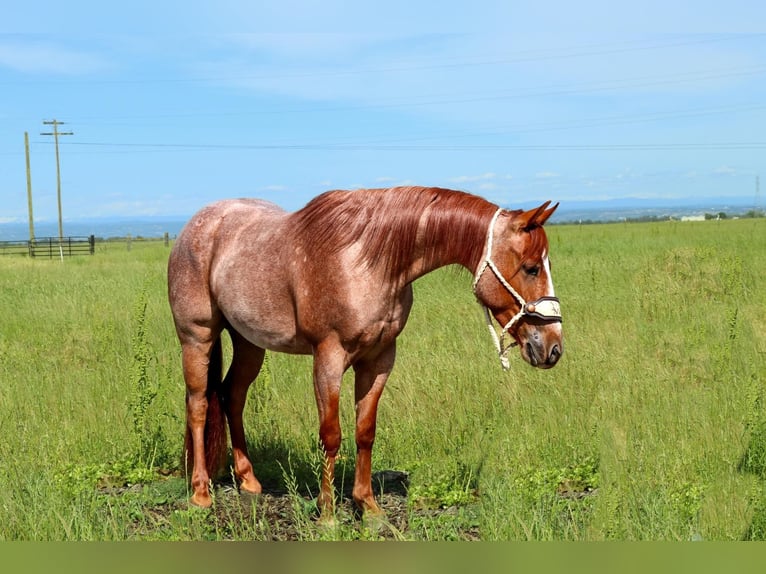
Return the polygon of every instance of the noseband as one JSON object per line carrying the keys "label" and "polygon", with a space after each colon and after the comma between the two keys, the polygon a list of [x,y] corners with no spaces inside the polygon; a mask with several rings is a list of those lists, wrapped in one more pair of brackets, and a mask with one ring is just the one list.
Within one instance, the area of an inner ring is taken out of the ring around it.
{"label": "noseband", "polygon": [[503,210],[499,208],[493,216],[490,222],[487,237],[487,244],[485,256],[475,275],[472,287],[475,296],[477,285],[484,271],[488,268],[492,271],[498,280],[512,296],[516,299],[520,306],[520,311],[507,322],[498,335],[492,323],[492,316],[487,306],[480,302],[484,312],[487,324],[495,344],[503,369],[507,370],[511,367],[507,354],[510,349],[518,344],[514,340],[506,345],[505,338],[509,331],[518,320],[525,316],[529,316],[548,322],[561,322],[560,304],[558,298],[551,296],[545,296],[528,303],[509,283],[492,260],[493,229],[500,214]]}

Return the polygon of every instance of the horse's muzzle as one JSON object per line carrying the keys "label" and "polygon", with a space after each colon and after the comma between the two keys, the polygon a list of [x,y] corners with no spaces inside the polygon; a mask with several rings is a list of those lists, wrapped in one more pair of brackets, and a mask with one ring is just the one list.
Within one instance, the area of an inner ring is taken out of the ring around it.
{"label": "horse's muzzle", "polygon": [[546,341],[550,338],[542,334],[538,330],[534,330],[524,343],[521,346],[522,357],[532,366],[545,369],[551,368],[557,364],[563,352],[563,343],[559,337],[555,337],[555,341]]}

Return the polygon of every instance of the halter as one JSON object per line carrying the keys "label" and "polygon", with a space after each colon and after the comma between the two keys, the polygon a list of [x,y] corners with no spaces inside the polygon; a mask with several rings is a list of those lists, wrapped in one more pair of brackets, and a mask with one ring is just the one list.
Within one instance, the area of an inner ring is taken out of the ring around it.
{"label": "halter", "polygon": [[561,322],[560,304],[558,298],[551,296],[545,296],[529,303],[511,286],[491,259],[493,238],[493,229],[500,214],[503,210],[499,208],[494,214],[489,225],[487,241],[486,254],[475,275],[472,287],[473,292],[476,296],[476,287],[482,275],[487,268],[491,269],[498,280],[517,301],[520,306],[519,312],[515,315],[503,326],[499,337],[493,325],[491,314],[487,306],[480,302],[502,366],[505,371],[511,367],[507,354],[510,349],[518,344],[514,341],[508,344],[505,343],[505,337],[516,322],[525,315],[552,322]]}

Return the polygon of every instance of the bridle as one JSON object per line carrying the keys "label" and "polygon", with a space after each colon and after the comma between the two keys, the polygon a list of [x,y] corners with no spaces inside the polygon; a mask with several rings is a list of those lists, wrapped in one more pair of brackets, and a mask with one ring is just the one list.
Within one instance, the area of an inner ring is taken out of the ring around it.
{"label": "bridle", "polygon": [[475,274],[472,289],[476,296],[476,288],[483,273],[488,268],[492,271],[498,280],[520,305],[520,309],[502,328],[499,336],[492,322],[492,318],[489,308],[479,301],[483,309],[488,327],[492,336],[502,366],[505,371],[511,367],[507,354],[510,349],[518,344],[515,340],[506,344],[505,339],[510,329],[524,316],[530,316],[548,322],[561,322],[560,304],[559,299],[553,296],[545,296],[528,303],[509,283],[492,260],[493,231],[496,222],[503,209],[499,208],[494,214],[490,222],[487,235],[487,244],[485,256]]}

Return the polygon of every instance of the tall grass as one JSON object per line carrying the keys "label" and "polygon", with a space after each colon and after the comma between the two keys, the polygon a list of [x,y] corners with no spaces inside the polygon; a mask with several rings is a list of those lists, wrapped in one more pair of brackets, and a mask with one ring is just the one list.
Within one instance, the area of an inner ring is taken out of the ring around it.
{"label": "tall grass", "polygon": [[[400,339],[397,363],[381,402],[373,468],[409,472],[406,529],[397,534],[408,539],[455,539],[470,531],[487,540],[619,540],[763,539],[766,535],[766,297],[762,288],[766,263],[766,221],[760,220],[549,227],[554,278],[564,315],[565,355],[555,370],[536,371],[514,356],[509,374],[500,370],[465,273],[442,269],[416,282],[413,316]],[[120,243],[98,248],[96,255],[53,262],[4,257],[0,266],[0,540],[270,539],[289,534],[304,539],[375,537],[351,518],[334,532],[318,530],[311,519],[311,497],[318,489],[317,421],[308,358],[269,354],[264,371],[252,388],[246,410],[246,428],[257,474],[271,494],[292,497],[286,521],[273,521],[258,498],[244,507],[218,491],[215,515],[186,506],[187,489],[178,469],[183,432],[183,385],[178,348],[166,299],[165,268],[168,251],[161,242],[133,242],[130,252]],[[348,487],[353,475],[353,384],[346,378],[341,401],[343,431],[337,487]]]}

